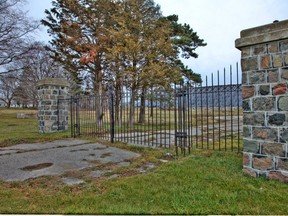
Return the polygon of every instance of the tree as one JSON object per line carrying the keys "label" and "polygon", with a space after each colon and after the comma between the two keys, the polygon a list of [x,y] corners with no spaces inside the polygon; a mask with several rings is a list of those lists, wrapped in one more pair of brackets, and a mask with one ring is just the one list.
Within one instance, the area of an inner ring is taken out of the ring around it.
{"label": "tree", "polygon": [[113,69],[114,73],[114,78],[116,89],[116,120],[118,117],[118,107],[120,98],[118,96],[121,89],[124,85],[131,93],[129,119],[129,126],[133,124],[134,119],[135,101],[140,92],[141,103],[140,114],[138,122],[143,124],[145,113],[145,97],[147,89],[150,85],[159,85],[164,86],[173,81],[176,77],[180,75],[178,69],[170,67],[169,58],[176,58],[177,52],[173,48],[170,36],[169,22],[161,18],[162,16],[159,5],[155,5],[153,0],[128,0],[119,2],[119,8],[118,12],[114,17],[116,24],[111,30],[111,36],[114,43],[109,52],[110,61],[115,62],[116,68]]}
{"label": "tree", "polygon": [[202,47],[207,45],[208,44],[204,43],[204,40],[199,37],[196,31],[195,33],[189,24],[179,24],[178,21],[178,16],[176,15],[171,15],[164,18],[170,22],[171,34],[172,32],[171,37],[173,41],[174,46],[178,53],[177,58],[173,61],[171,62],[181,69],[183,79],[185,79],[189,82],[202,83],[201,75],[197,73],[195,73],[190,69],[186,66],[183,63],[179,57],[181,57],[185,59],[193,58],[197,58],[199,56],[198,55],[195,51],[198,47]]}
{"label": "tree", "polygon": [[36,21],[32,21],[26,17],[26,13],[19,9],[25,0],[1,0],[0,3],[0,76],[2,72],[3,73],[14,72],[10,70],[7,70],[7,66],[16,61],[20,59],[25,54],[29,52],[33,47],[27,45],[31,39],[31,33],[38,29],[39,25]]}
{"label": "tree", "polygon": [[161,14],[160,7],[152,0],[52,0],[53,8],[45,11],[46,17],[41,23],[48,27],[48,31],[53,38],[50,42],[56,60],[64,64],[66,68],[79,83],[85,80],[87,86],[92,86],[94,95],[98,98],[96,106],[96,124],[100,124],[103,116],[103,104],[102,97],[106,90],[113,85],[116,93],[116,118],[119,120],[121,96],[124,88],[131,91],[129,125],[132,125],[134,120],[135,100],[141,94],[141,110],[138,122],[144,122],[144,114],[145,97],[147,90],[159,86],[166,87],[173,83],[178,82],[185,71],[186,77],[191,77],[192,70],[186,69],[180,59],[180,52],[184,58],[197,57],[194,49],[205,44],[193,31],[188,24],[180,25],[177,16],[165,17]]}
{"label": "tree", "polygon": [[42,20],[42,24],[48,27],[48,31],[53,38],[50,42],[52,46],[51,51],[55,53],[55,59],[65,65],[66,69],[71,72],[76,82],[81,82],[85,77],[92,82],[93,90],[94,94],[99,98],[96,105],[97,109],[96,114],[97,124],[101,124],[103,113],[103,104],[102,97],[104,93],[103,79],[104,71],[103,67],[106,61],[105,56],[107,48],[110,44],[108,28],[113,24],[112,15],[115,11],[115,5],[113,0],[56,0],[52,2],[53,8],[45,11],[47,18]]}
{"label": "tree", "polygon": [[0,100],[1,100],[5,103],[7,108],[10,108],[13,100],[15,97],[15,93],[19,83],[18,74],[19,73],[14,72],[12,73],[11,71],[11,73],[0,76]]}
{"label": "tree", "polygon": [[45,49],[45,44],[38,42],[34,42],[29,46],[34,47],[29,52],[22,56],[21,60],[14,64],[14,68],[23,68],[19,77],[19,85],[16,93],[17,101],[23,104],[32,104],[33,108],[38,106],[38,94],[37,85],[38,81],[42,80],[42,79],[51,77],[56,78],[63,78],[66,74],[64,67],[60,63],[55,61],[51,56],[54,55],[49,50]]}
{"label": "tree", "polygon": [[66,73],[63,66],[58,62],[51,58],[52,53],[48,50],[45,49],[45,44],[38,42],[34,42],[26,48],[33,47],[28,53],[22,55],[20,59],[11,63],[7,69],[14,72],[7,73],[0,76],[2,100],[5,100],[7,106],[10,107],[12,100],[16,100],[19,105],[26,106],[31,105],[34,107],[38,107],[38,97],[37,84],[39,80],[50,77],[64,77]]}

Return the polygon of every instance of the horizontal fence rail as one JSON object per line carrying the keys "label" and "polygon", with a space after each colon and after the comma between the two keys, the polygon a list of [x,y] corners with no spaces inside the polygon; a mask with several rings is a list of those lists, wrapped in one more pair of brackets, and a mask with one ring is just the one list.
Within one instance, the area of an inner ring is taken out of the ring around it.
{"label": "horizontal fence rail", "polygon": [[[110,91],[103,95],[79,96],[64,100],[59,100],[58,104],[60,109],[62,103],[70,103],[70,123],[71,135],[74,137],[82,135],[98,137],[112,142],[116,141],[153,147],[175,148],[178,155],[179,151],[183,154],[190,153],[192,148],[210,149],[228,151],[242,151],[242,105],[241,84],[238,83],[238,65],[236,75],[232,75],[232,70],[231,66],[228,85],[225,68],[223,76],[224,82],[220,83],[220,75],[218,71],[215,83],[212,73],[210,85],[206,76],[205,85],[176,85],[169,89],[155,88],[132,92],[126,89],[120,93]],[[237,83],[232,83],[233,76],[236,77]],[[61,110],[59,109],[59,119],[61,117]]]}

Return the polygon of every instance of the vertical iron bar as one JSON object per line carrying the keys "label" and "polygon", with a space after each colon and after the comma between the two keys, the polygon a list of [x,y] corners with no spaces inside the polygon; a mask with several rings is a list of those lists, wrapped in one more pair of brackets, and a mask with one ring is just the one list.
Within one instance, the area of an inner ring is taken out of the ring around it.
{"label": "vertical iron bar", "polygon": [[230,94],[231,98],[231,105],[230,109],[231,108],[230,110],[231,114],[230,112],[231,120],[231,130],[230,128],[231,134],[231,150],[233,151],[234,149],[233,144],[234,146],[233,141],[233,137],[234,133],[233,128],[233,91],[232,86],[233,88],[232,83],[232,65],[230,65],[230,88],[231,96]]}
{"label": "vertical iron bar", "polygon": [[190,90],[191,90],[190,86],[187,86],[187,120],[188,124],[187,129],[187,140],[188,154],[191,154],[191,121],[190,123],[191,111],[190,94]]}
{"label": "vertical iron bar", "polygon": [[199,87],[196,86],[196,83],[195,85],[195,99],[196,97],[195,103],[196,101],[195,105],[196,103],[195,108],[195,113],[196,115],[195,114],[196,126],[196,148],[198,148],[198,97],[199,91],[198,93]]}
{"label": "vertical iron bar", "polygon": [[80,122],[79,107],[79,96],[77,96],[76,99],[76,122],[77,132],[77,136],[80,136],[80,130],[81,132],[80,126]]}
{"label": "vertical iron bar", "polygon": [[[186,100],[185,90],[186,90],[184,86],[183,87],[182,95],[182,99],[183,105],[182,106],[183,112],[182,110],[183,114],[183,127],[182,131],[184,135],[186,133],[186,102],[185,98]],[[185,157],[186,155],[186,145],[187,139],[185,135],[183,136],[182,140],[183,138],[183,144],[182,142],[183,148],[183,152]]]}
{"label": "vertical iron bar", "polygon": [[174,89],[174,105],[175,103],[174,110],[174,120],[175,136],[175,148],[177,158],[178,156],[178,149],[177,134],[177,93],[176,84],[173,86],[175,86]]}
{"label": "vertical iron bar", "polygon": [[221,148],[221,113],[220,115],[221,109],[220,111],[221,106],[220,93],[220,81],[219,70],[217,71],[218,81],[218,135],[219,133],[218,142],[219,142],[218,145],[218,150],[222,149]]}
{"label": "vertical iron bar", "polygon": [[227,122],[226,124],[227,119],[226,110],[227,112],[226,107],[226,94],[227,96],[226,92],[227,94],[226,78],[226,70],[224,67],[224,115],[225,121],[224,119],[225,123],[224,135],[225,139],[225,150],[226,152],[227,144],[227,133],[226,135],[227,129]]}
{"label": "vertical iron bar", "polygon": [[203,115],[203,86],[201,82],[201,93],[200,91],[201,99],[201,140],[202,150],[204,147],[204,136],[203,132],[204,132]]}
{"label": "vertical iron bar", "polygon": [[73,113],[73,98],[71,95],[70,100],[70,123],[71,137],[75,138],[74,132],[73,128],[74,129]]}
{"label": "vertical iron bar", "polygon": [[212,137],[213,151],[215,148],[215,135],[214,131],[215,127],[215,109],[214,111],[215,107],[214,94],[214,80],[213,73],[211,74],[212,84],[212,88],[211,86],[212,90],[212,116],[213,122]]}
{"label": "vertical iron bar", "polygon": [[239,92],[240,94],[239,87],[240,89],[239,80],[239,74],[238,61],[236,64],[237,81],[237,90],[236,88],[237,92],[237,108],[238,124],[238,152],[240,152],[240,107]]}
{"label": "vertical iron bar", "polygon": [[113,143],[114,143],[115,127],[114,111],[114,96],[112,90],[112,88],[110,93],[111,101],[111,109],[110,113],[111,111],[110,120],[110,142]]}
{"label": "vertical iron bar", "polygon": [[207,136],[206,140],[207,138],[206,145],[207,145],[206,148],[209,149],[209,106],[208,101],[209,103],[208,99],[209,95],[208,94],[208,78],[206,74],[206,119],[207,123],[206,121],[207,131]]}

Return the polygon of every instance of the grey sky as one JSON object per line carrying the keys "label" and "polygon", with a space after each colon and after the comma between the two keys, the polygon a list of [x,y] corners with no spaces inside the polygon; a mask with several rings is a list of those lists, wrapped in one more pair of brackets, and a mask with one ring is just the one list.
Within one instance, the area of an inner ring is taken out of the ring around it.
{"label": "grey sky", "polygon": [[[235,48],[234,42],[240,35],[241,30],[271,23],[275,20],[283,20],[288,19],[288,0],[153,0],[162,7],[161,8],[163,15],[178,14],[180,22],[189,24],[207,44],[207,46],[196,50],[199,55],[198,59],[189,59],[184,62],[196,72],[200,73],[205,80],[205,75],[209,76],[213,72],[217,72],[218,68],[221,75],[224,67],[228,68],[232,64],[233,66],[240,61],[240,51]],[[28,0],[27,10],[29,10],[29,16],[39,19],[44,17],[44,10],[51,7],[51,0]],[[44,28],[42,33],[35,37],[45,41],[49,39]]]}

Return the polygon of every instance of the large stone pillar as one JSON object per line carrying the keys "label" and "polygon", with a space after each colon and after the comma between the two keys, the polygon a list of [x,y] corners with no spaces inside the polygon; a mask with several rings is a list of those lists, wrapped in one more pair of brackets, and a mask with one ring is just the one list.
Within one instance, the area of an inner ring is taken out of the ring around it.
{"label": "large stone pillar", "polygon": [[39,133],[49,133],[59,131],[68,130],[68,119],[69,103],[64,100],[68,98],[68,89],[70,85],[67,80],[59,78],[45,78],[47,79],[40,80],[37,85],[38,89],[39,103],[38,109],[38,113]]}
{"label": "large stone pillar", "polygon": [[244,115],[243,116],[243,172],[254,177],[263,176],[272,179],[277,179],[288,183],[288,123],[288,96],[287,92],[288,76],[288,20],[278,22],[241,31],[241,38],[237,39],[235,43],[236,47],[241,50],[242,84],[243,108]]}

